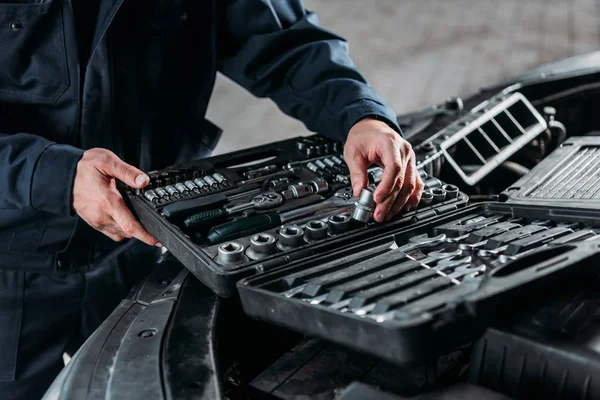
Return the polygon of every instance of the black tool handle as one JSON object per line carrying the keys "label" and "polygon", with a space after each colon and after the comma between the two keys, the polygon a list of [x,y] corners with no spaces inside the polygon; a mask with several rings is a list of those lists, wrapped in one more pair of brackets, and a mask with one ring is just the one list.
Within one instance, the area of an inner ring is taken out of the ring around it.
{"label": "black tool handle", "polygon": [[241,219],[211,228],[207,236],[208,239],[211,243],[216,244],[221,243],[238,238],[262,232],[269,229],[276,227],[282,224],[280,216],[278,212],[274,211]]}
{"label": "black tool handle", "polygon": [[218,208],[220,209],[215,209],[201,212],[184,219],[183,224],[185,228],[195,230],[203,227],[208,228],[212,226],[225,220],[229,214],[225,208]]}
{"label": "black tool handle", "polygon": [[227,196],[222,193],[218,193],[198,198],[180,201],[166,206],[163,208],[162,213],[171,223],[179,223],[187,217],[193,214],[207,209],[208,208],[214,208],[222,206],[226,204],[228,200]]}

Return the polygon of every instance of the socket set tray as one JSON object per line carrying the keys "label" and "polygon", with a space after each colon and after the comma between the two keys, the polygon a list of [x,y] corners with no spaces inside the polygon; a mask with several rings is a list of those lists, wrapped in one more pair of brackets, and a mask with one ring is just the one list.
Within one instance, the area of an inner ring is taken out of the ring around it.
{"label": "socket set tray", "polygon": [[578,277],[591,272],[600,260],[600,210],[565,208],[490,202],[476,204],[407,228],[401,228],[375,238],[358,242],[351,248],[345,248],[239,281],[237,285],[245,312],[251,317],[344,345],[398,364],[433,358],[475,340],[502,310],[509,310],[527,302],[528,296],[568,277]]}
{"label": "socket set tray", "polygon": [[343,159],[343,144],[317,135],[289,139],[231,153],[193,161],[161,170],[148,172],[150,183],[144,190],[123,189],[130,206],[144,227],[152,234],[195,276],[221,297],[237,296],[236,282],[242,278],[269,271],[294,261],[311,259],[406,226],[455,211],[467,205],[468,197],[455,186],[446,184],[420,171],[426,190],[419,205],[414,209],[399,214],[385,224],[372,221],[372,194],[384,171],[375,164],[369,168],[369,188],[364,190],[359,199],[353,198],[348,169]]}

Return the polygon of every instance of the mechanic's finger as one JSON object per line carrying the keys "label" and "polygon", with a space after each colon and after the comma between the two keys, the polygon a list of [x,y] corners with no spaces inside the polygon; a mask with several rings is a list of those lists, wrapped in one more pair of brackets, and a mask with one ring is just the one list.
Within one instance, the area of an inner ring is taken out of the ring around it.
{"label": "mechanic's finger", "polygon": [[400,152],[398,150],[395,146],[389,146],[382,151],[384,152],[380,156],[384,171],[381,181],[378,185],[374,195],[374,199],[376,203],[382,203],[387,200],[388,197],[392,195],[396,185],[402,186],[404,177],[403,170],[403,166],[404,162],[401,158]]}
{"label": "mechanic's finger", "polygon": [[133,166],[126,163],[113,154],[110,158],[107,164],[103,169],[107,174],[120,180],[129,186],[135,188],[143,188],[149,183],[149,177],[145,173]]}
{"label": "mechanic's finger", "polygon": [[131,212],[126,206],[122,200],[118,201],[113,201],[111,214],[115,221],[122,231],[125,237],[134,237],[147,244],[152,246],[159,245],[158,240],[148,233],[136,219]]}
{"label": "mechanic's finger", "polygon": [[346,155],[344,159],[349,169],[350,173],[351,184],[353,189],[353,193],[355,197],[359,196],[362,189],[366,187],[368,183],[367,169],[369,165],[368,161],[363,155],[356,151],[351,151],[351,154]]}
{"label": "mechanic's finger", "polygon": [[400,190],[399,177],[396,181],[397,183],[393,186],[392,190],[385,200],[377,205],[375,209],[374,216],[375,221],[379,222],[383,222],[390,211],[395,201]]}
{"label": "mechanic's finger", "polygon": [[422,180],[419,176],[417,179],[416,188],[406,203],[405,208],[407,211],[413,209],[417,207],[419,203],[424,189],[424,185]]}
{"label": "mechanic's finger", "polygon": [[416,182],[417,178],[416,169],[412,162],[408,162],[407,165],[404,182],[394,204],[392,207],[390,212],[387,217],[388,220],[400,211],[404,207],[416,188]]}

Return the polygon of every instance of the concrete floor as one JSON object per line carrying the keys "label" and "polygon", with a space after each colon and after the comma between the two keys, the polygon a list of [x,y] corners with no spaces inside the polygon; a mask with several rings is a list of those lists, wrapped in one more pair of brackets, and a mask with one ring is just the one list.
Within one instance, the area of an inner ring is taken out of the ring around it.
{"label": "concrete floor", "polygon": [[[371,84],[391,105],[397,113],[403,113],[442,101],[448,96],[468,94],[483,86],[548,62],[600,49],[597,0],[305,0],[306,7],[319,15],[322,26],[343,36],[350,42],[350,55]],[[207,116],[224,130],[223,138],[214,153],[218,154],[271,141],[275,139],[310,134],[301,123],[286,116],[269,100],[258,100],[227,79],[219,76]]]}

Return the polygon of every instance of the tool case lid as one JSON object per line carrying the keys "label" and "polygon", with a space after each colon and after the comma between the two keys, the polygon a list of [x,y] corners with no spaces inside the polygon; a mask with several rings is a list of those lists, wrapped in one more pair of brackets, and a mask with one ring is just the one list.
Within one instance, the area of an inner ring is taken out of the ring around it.
{"label": "tool case lid", "polygon": [[[432,247],[415,257],[407,245],[418,237],[466,240],[467,245],[478,244],[468,240],[473,234],[491,228],[489,238],[508,232],[492,227],[496,223],[502,223],[511,234],[520,232],[523,237],[538,240],[544,235],[565,238],[580,221],[580,216],[576,211],[562,214],[555,218],[550,210],[540,208],[538,214],[532,214],[529,207],[492,202],[473,205],[443,216],[369,240],[364,240],[348,247],[241,280],[237,284],[244,310],[250,316],[306,334],[322,338],[400,364],[436,357],[477,338],[496,316],[499,308],[518,303],[548,283],[570,276],[587,273],[600,259],[599,240],[593,240],[545,246],[549,240],[540,240],[527,254],[502,264],[496,264],[475,252],[465,252],[433,261],[433,252],[451,254],[461,246],[456,243],[440,250]],[[527,233],[505,225],[522,220],[522,231],[532,226],[537,230]],[[440,268],[441,261],[448,262],[462,265],[453,269]],[[552,215],[553,221],[538,220]],[[596,212],[596,222],[600,223],[600,212]]]}
{"label": "tool case lid", "polygon": [[553,207],[558,212],[565,208],[575,208],[579,210],[597,210],[600,206],[600,137],[587,136],[585,137],[572,137],[565,141],[554,151],[537,165],[527,174],[500,194],[500,200],[512,204]]}

